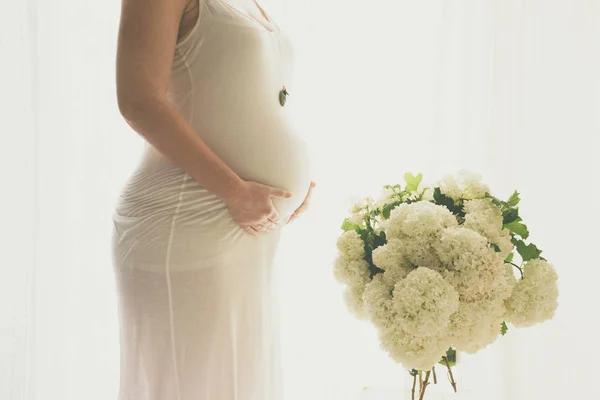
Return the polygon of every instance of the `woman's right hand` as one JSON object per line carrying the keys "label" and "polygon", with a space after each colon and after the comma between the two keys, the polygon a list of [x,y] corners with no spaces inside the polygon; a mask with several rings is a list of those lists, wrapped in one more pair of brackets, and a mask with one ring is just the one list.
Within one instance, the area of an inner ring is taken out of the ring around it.
{"label": "woman's right hand", "polygon": [[236,195],[225,201],[230,213],[236,223],[237,223],[248,233],[256,236],[261,232],[271,232],[279,223],[279,214],[273,204],[271,198],[275,197],[282,198],[288,198],[293,197],[291,193],[285,190],[268,186],[252,181],[243,181],[239,190],[236,191]]}

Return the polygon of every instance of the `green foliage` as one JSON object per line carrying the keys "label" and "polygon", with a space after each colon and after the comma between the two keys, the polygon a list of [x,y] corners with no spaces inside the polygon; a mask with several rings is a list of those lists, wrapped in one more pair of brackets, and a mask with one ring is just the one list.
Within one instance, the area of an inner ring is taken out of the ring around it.
{"label": "green foliage", "polygon": [[520,194],[516,191],[514,191],[514,192],[510,197],[508,201],[506,202],[508,206],[513,207],[517,206],[519,204],[520,200]]}
{"label": "green foliage", "polygon": [[501,250],[499,246],[498,245],[494,243],[490,243],[490,247],[492,247],[495,251],[496,252],[501,252]]}
{"label": "green foliage", "polygon": [[487,193],[485,197],[490,198],[493,204],[497,206],[500,210],[503,217],[503,225],[509,224],[517,220],[520,220],[518,207],[516,207],[520,200],[518,192],[515,191],[508,201],[503,201]]}
{"label": "green foliage", "polygon": [[417,376],[419,371],[415,369],[413,369],[409,370],[409,372],[410,376],[414,377]]}
{"label": "green foliage", "polygon": [[527,239],[529,236],[529,232],[527,226],[521,222],[522,220],[520,217],[515,220],[509,223],[504,223],[504,227],[508,229],[513,233],[520,236],[523,239]]}
{"label": "green foliage", "polygon": [[400,200],[390,203],[386,204],[383,208],[382,211],[382,215],[384,219],[389,219],[392,210],[398,206],[404,203],[404,202]]}
{"label": "green foliage", "polygon": [[[454,367],[456,364],[456,350],[451,348],[449,348],[446,353],[446,356],[448,360],[448,363],[450,367]],[[444,366],[446,366],[446,361],[442,358],[438,363]]]}
{"label": "green foliage", "polygon": [[401,191],[401,185],[399,184],[395,184],[397,185],[384,185],[383,188],[386,189],[390,190],[390,189],[394,191],[394,192],[398,192]]}
{"label": "green foliage", "polygon": [[422,181],[423,176],[420,172],[417,176],[415,176],[411,173],[406,173],[404,176],[405,181],[407,185],[405,190],[408,192],[412,192],[417,191],[419,186]]}
{"label": "green foliage", "polygon": [[[507,201],[503,201],[487,193],[485,198],[490,198],[495,205],[500,208],[503,218],[503,227],[510,231],[512,243],[516,246],[518,252],[524,262],[534,259],[539,258],[542,251],[536,247],[533,243],[527,244],[523,241],[529,238],[530,233],[527,227],[522,221],[522,219],[519,215],[519,210],[517,206],[520,202],[520,193],[515,190]],[[514,257],[511,253],[505,262],[511,263]]]}
{"label": "green foliage", "polygon": [[538,249],[535,244],[531,243],[527,245],[523,240],[520,240],[513,237],[512,242],[516,247],[519,254],[524,262],[530,261],[530,260],[539,258],[542,250]]}
{"label": "green foliage", "polygon": [[501,325],[501,327],[500,332],[503,337],[507,332],[508,330],[508,327],[505,321],[503,321]]}
{"label": "green foliage", "polygon": [[350,231],[354,230],[358,232],[359,232],[360,228],[359,226],[354,224],[347,218],[345,219],[344,219],[341,229],[345,231],[343,232]]}
{"label": "green foliage", "polygon": [[507,263],[511,263],[513,261],[514,257],[514,253],[510,252],[512,253],[509,253],[504,262]]}
{"label": "green foliage", "polygon": [[442,193],[439,187],[434,188],[434,196],[433,194],[435,204],[447,207],[450,211],[456,215],[460,222],[464,220],[465,214],[462,203],[456,204],[453,199],[447,196]]}
{"label": "green foliage", "polygon": [[520,220],[519,213],[517,208],[507,208],[502,211],[503,218],[503,223],[505,226],[514,222],[518,220]]}
{"label": "green foliage", "polygon": [[385,234],[386,233],[382,232],[378,235],[376,235],[373,229],[369,227],[366,229],[360,230],[359,234],[364,243],[365,255],[365,259],[369,264],[370,277],[371,279],[376,275],[384,272],[383,270],[374,265],[372,258],[372,253],[374,249],[386,243]]}

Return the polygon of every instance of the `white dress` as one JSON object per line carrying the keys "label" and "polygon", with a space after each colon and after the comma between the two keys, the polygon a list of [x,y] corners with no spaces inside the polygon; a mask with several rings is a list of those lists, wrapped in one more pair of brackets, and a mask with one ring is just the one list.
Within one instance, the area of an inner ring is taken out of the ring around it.
{"label": "white dress", "polygon": [[[282,228],[255,237],[248,234],[233,221],[224,202],[202,187],[185,172],[171,163],[147,143],[142,159],[122,190],[115,207],[112,252],[119,308],[121,355],[119,400],[282,400],[279,342],[278,307],[274,283],[273,261]],[[242,178],[285,189],[293,194],[293,198],[273,200],[284,222],[302,202],[310,185],[308,148],[291,122],[289,111],[293,104],[293,84],[291,80],[292,47],[289,40],[270,17],[261,14],[253,0],[200,0],[200,16],[191,31],[176,45],[169,98],[204,141]],[[283,108],[278,101],[282,84],[288,88],[291,98]]]}

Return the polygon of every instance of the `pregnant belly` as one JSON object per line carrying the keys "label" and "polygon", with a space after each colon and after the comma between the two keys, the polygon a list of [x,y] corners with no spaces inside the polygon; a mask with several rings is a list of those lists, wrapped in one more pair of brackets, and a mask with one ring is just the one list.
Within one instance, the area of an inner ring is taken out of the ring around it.
{"label": "pregnant belly", "polygon": [[[204,125],[195,127],[209,147],[231,168],[244,180],[257,182],[289,191],[293,194],[290,199],[272,198],[273,204],[279,213],[281,221],[285,222],[306,197],[310,184],[310,161],[307,147],[304,141],[284,124],[259,124],[255,127],[245,123],[232,127],[233,120],[229,120],[226,124],[208,124],[209,120],[204,118]],[[207,199],[221,204],[221,209],[227,206],[213,194],[209,193],[190,177],[182,189],[182,178],[185,173],[169,161],[155,149],[148,146],[140,164],[121,193],[121,199],[118,214],[128,216],[142,216],[158,211],[162,216],[172,214],[178,205],[178,196],[181,192],[186,205],[192,213],[202,213]]]}
{"label": "pregnant belly", "polygon": [[281,218],[288,218],[302,202],[307,194],[310,184],[310,158],[306,143],[283,117],[273,118],[267,118],[255,116],[245,118],[238,114],[236,117],[217,121],[202,119],[203,123],[195,128],[212,150],[244,180],[257,182],[286,190],[292,193],[292,197],[288,199],[273,199],[273,203],[278,210]]}

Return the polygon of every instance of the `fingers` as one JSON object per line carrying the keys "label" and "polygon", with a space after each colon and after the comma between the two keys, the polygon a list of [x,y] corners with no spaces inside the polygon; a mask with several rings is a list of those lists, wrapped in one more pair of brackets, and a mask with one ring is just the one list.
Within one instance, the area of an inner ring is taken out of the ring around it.
{"label": "fingers", "polygon": [[272,211],[271,212],[267,217],[267,220],[275,224],[279,224],[279,218],[280,218],[279,214],[275,208],[273,207]]}
{"label": "fingers", "polygon": [[305,212],[307,209],[308,205],[307,203],[303,203],[295,212],[295,214],[299,214]]}
{"label": "fingers", "polygon": [[248,233],[254,236],[256,236],[262,233],[267,233],[271,232],[277,228],[278,224],[275,222],[265,219],[266,220],[259,222],[261,223],[256,223],[252,225],[243,225],[242,228]]}
{"label": "fingers", "polygon": [[307,208],[306,205],[302,205],[294,212],[288,220],[287,223],[288,224],[294,220],[301,214],[306,211]]}
{"label": "fingers", "polygon": [[253,236],[257,236],[259,233],[260,232],[253,227],[248,225],[246,226],[242,226],[242,230],[243,229],[248,233]]}
{"label": "fingers", "polygon": [[291,215],[287,222],[287,224],[291,223],[297,216],[297,214],[295,213]]}
{"label": "fingers", "polygon": [[270,195],[271,197],[290,198],[292,197],[292,193],[283,189],[271,187],[269,187]]}
{"label": "fingers", "polygon": [[260,224],[256,225],[255,229],[262,232],[271,232],[274,228],[275,224],[269,222],[265,224]]}

